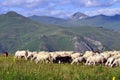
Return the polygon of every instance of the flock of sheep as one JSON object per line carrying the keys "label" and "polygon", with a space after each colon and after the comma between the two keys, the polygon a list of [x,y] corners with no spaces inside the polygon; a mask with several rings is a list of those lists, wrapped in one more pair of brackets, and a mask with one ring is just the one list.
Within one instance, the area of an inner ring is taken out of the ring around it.
{"label": "flock of sheep", "polygon": [[24,57],[26,60],[35,61],[35,63],[69,63],[73,64],[84,63],[86,65],[96,65],[101,64],[112,67],[116,66],[120,66],[120,51],[107,51],[100,53],[95,53],[91,51],[86,51],[84,54],[80,53],[76,53],[72,51],[63,51],[49,52],[43,51],[37,52],[25,51],[23,50],[19,51],[20,50],[16,51],[15,56],[14,54],[14,58],[20,58]]}

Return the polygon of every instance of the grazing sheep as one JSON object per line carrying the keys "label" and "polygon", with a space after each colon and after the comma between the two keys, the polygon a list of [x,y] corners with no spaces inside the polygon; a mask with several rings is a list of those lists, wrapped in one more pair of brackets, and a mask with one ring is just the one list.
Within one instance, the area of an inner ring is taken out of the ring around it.
{"label": "grazing sheep", "polygon": [[39,53],[34,53],[32,59],[31,57],[31,61],[33,61],[37,58],[38,54]]}
{"label": "grazing sheep", "polygon": [[70,52],[60,51],[56,51],[55,54],[59,56],[69,56],[71,54],[67,54]]}
{"label": "grazing sheep", "polygon": [[27,56],[27,60],[32,58],[34,55],[35,54],[37,54],[37,52],[35,52],[27,51],[28,55]]}
{"label": "grazing sheep", "polygon": [[111,54],[107,52],[104,52],[99,55],[105,56],[104,57],[106,60],[113,55],[111,55]]}
{"label": "grazing sheep", "polygon": [[92,55],[98,54],[91,51],[86,51],[83,56],[85,59],[86,61],[89,56],[94,56]]}
{"label": "grazing sheep", "polygon": [[85,61],[84,57],[80,56],[82,57],[79,57],[75,59],[70,63],[72,64],[77,63],[77,64],[82,62],[86,62]]}
{"label": "grazing sheep", "polygon": [[114,60],[120,58],[120,54],[118,55],[116,55],[109,58],[108,59],[105,65],[108,66],[110,66],[113,62]]}
{"label": "grazing sheep", "polygon": [[112,67],[116,66],[120,66],[120,58],[116,59],[114,61],[110,66]]}
{"label": "grazing sheep", "polygon": [[71,54],[71,56],[72,60],[73,60],[83,55],[80,54],[82,53],[73,53],[75,54]]}
{"label": "grazing sheep", "polygon": [[57,56],[54,60],[53,58],[53,63],[70,63],[71,61],[71,57],[69,56]]}
{"label": "grazing sheep", "polygon": [[23,56],[27,61],[27,55],[28,55],[27,51],[21,50],[23,51],[18,51],[20,50],[16,51],[15,56],[14,54],[14,58],[20,58],[20,60]]}
{"label": "grazing sheep", "polygon": [[98,54],[96,55],[95,55],[88,57],[86,62],[85,65],[96,65],[98,63],[103,63],[107,60],[104,58],[104,56]]}
{"label": "grazing sheep", "polygon": [[42,62],[46,62],[46,63],[50,62],[51,58],[51,55],[50,54],[46,54],[45,52],[45,54],[41,54],[39,53],[36,58],[35,61],[37,63]]}

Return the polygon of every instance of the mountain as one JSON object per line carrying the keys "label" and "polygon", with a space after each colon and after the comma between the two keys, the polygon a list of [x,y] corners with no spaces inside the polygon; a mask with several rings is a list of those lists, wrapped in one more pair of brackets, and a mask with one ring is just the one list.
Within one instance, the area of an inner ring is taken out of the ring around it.
{"label": "mountain", "polygon": [[88,16],[80,12],[77,12],[73,14],[70,18],[66,19],[58,18],[47,16],[36,16],[38,15],[29,16],[30,19],[40,22],[47,24],[51,24],[64,27],[72,27],[79,26],[77,22],[75,21],[79,21],[78,20],[87,18]]}
{"label": "mountain", "polygon": [[71,16],[72,21],[73,20],[78,20],[83,19],[88,17],[89,16],[80,12],[77,12],[75,13]]}
{"label": "mountain", "polygon": [[78,12],[77,12],[75,13],[68,19],[64,19],[51,17],[45,16],[33,16],[29,17],[29,18],[38,22],[42,22],[42,23],[55,25],[65,27],[73,27],[86,26],[90,26],[99,27],[103,28],[101,27],[108,29],[114,30],[116,31],[120,31],[120,15],[108,16],[100,14],[102,15],[90,16],[88,16],[82,13]]}
{"label": "mountain", "polygon": [[[57,18],[48,16],[40,16],[35,15],[27,17],[30,18],[32,20],[42,23],[46,24],[50,24],[55,25],[61,27],[78,27],[79,25],[77,22],[79,19],[76,18],[75,20],[75,16],[68,19]],[[76,16],[77,16],[77,15],[76,14]]]}
{"label": "mountain", "polygon": [[114,30],[119,31],[120,29],[120,15],[109,16],[103,15],[96,15],[98,16],[94,16],[83,19],[76,21],[77,26],[78,25],[86,26],[90,25],[89,26],[101,27]]}
{"label": "mountain", "polygon": [[[39,41],[40,36],[44,33],[44,34],[48,33],[53,30],[54,31],[56,31],[60,28],[58,27],[52,26],[41,23],[36,22],[25,17],[21,15],[16,13],[17,12],[8,12],[8,13],[0,15],[0,23],[1,21],[0,26],[0,50],[2,51],[6,50],[12,52],[18,49],[23,49],[23,48],[27,49],[31,49],[33,50],[40,45],[37,44],[41,43]],[[34,47],[32,47],[28,45],[32,45]]]}
{"label": "mountain", "polygon": [[12,11],[5,14],[1,14],[0,17],[0,52],[5,51],[12,52],[12,53],[16,51],[17,50],[25,50],[29,49],[31,51],[39,51],[43,50],[50,51],[69,50],[73,50],[79,52],[77,51],[83,52],[86,50],[119,50],[120,48],[120,42],[119,44],[120,38],[120,33],[110,30],[102,28],[98,28],[89,26],[69,27],[61,27],[51,24],[47,24],[38,22],[34,20],[32,20],[19,14],[15,12]]}

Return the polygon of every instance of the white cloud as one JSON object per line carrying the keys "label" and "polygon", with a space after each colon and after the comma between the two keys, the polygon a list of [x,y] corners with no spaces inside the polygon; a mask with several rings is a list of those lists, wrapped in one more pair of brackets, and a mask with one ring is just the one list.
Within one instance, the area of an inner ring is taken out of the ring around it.
{"label": "white cloud", "polygon": [[76,6],[76,4],[78,8],[78,6],[81,7],[105,7],[112,6],[117,3],[120,2],[120,0],[75,0],[77,1],[73,0],[72,3],[75,3],[72,5]]}
{"label": "white cloud", "polygon": [[[26,16],[33,15],[45,15],[49,16],[62,17],[66,17],[71,15],[71,13],[72,13],[79,10],[79,8],[84,8],[86,10],[89,8],[95,8],[95,10],[96,11],[88,11],[84,12],[90,15],[103,14],[111,15],[119,12],[119,9],[108,9],[107,7],[114,5],[115,3],[119,3],[120,1],[120,0],[4,0],[0,3],[0,7],[4,7],[2,8],[0,8],[3,11],[0,11],[0,13],[3,13],[4,11],[8,12],[7,11],[13,10]],[[98,8],[99,6],[99,10],[96,10]],[[107,9],[102,9],[103,7]],[[68,7],[68,11],[67,9]]]}
{"label": "white cloud", "polygon": [[23,0],[25,1],[21,0],[3,0],[5,1],[1,2],[1,5],[8,7],[19,7],[23,8],[21,7],[28,8],[32,8],[42,6],[47,6],[49,1],[50,0]]}
{"label": "white cloud", "polygon": [[106,9],[101,9],[93,11],[86,11],[85,13],[88,15],[92,16],[102,14],[106,15],[111,16],[111,15],[120,14],[120,8],[110,8],[112,9],[108,8],[104,8]]}
{"label": "white cloud", "polygon": [[95,0],[78,0],[80,1],[76,1],[76,2],[79,6],[88,7],[98,6],[99,5],[97,1]]}

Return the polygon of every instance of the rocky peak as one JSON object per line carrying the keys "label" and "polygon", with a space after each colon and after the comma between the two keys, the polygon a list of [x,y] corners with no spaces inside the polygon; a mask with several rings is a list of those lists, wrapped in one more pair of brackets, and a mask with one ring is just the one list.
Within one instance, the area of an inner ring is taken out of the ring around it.
{"label": "rocky peak", "polygon": [[89,17],[87,15],[80,12],[77,12],[73,14],[71,18],[75,20],[83,19]]}

